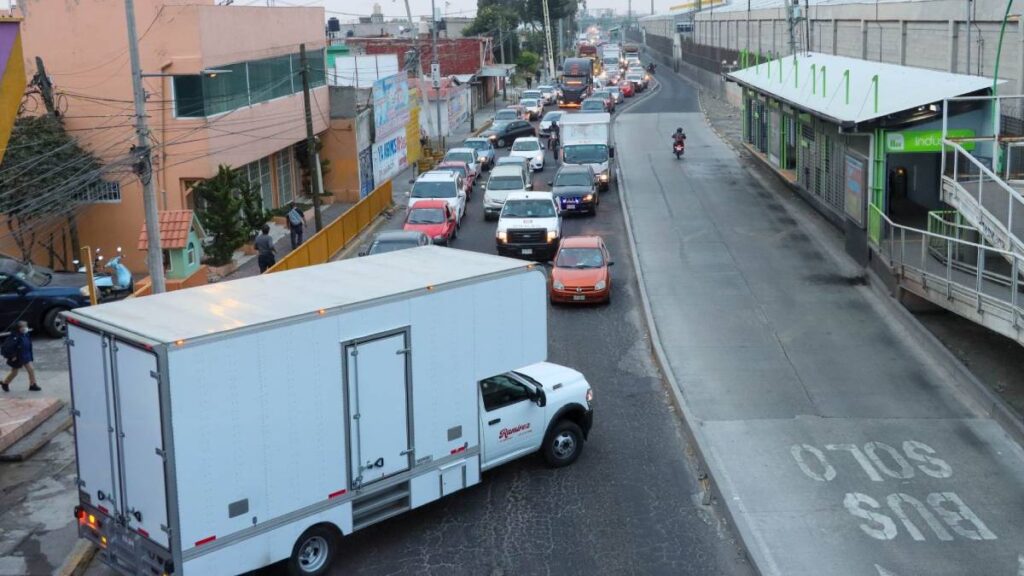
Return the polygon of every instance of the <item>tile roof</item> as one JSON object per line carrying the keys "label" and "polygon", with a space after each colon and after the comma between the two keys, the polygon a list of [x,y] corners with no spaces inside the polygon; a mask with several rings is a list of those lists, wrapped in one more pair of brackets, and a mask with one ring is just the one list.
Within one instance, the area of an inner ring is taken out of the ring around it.
{"label": "tile roof", "polygon": [[[180,249],[185,248],[194,218],[193,210],[169,210],[159,212],[159,220],[161,249]],[[144,224],[137,244],[140,250],[146,250],[148,246],[148,237]]]}

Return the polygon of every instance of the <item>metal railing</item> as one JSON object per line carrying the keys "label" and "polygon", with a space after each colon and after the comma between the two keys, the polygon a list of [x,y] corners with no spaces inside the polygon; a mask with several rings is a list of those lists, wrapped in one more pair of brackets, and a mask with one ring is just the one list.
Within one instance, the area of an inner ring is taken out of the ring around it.
{"label": "metal railing", "polygon": [[960,143],[944,137],[942,142],[946,150],[942,157],[943,169],[942,177],[944,184],[943,200],[955,207],[982,232],[988,241],[1005,249],[1024,254],[1024,241],[1020,240],[1024,233],[1024,199],[1019,192],[998,176],[987,165],[965,149]]}
{"label": "metal railing", "polygon": [[268,273],[284,271],[329,262],[378,216],[392,205],[392,181],[389,180],[378,187],[335,220],[323,228],[281,259],[267,271]]}
{"label": "metal railing", "polygon": [[[887,262],[890,269],[904,287],[931,301],[1016,340],[1023,343],[1021,330],[1024,313],[1024,296],[1020,293],[1024,287],[1024,255],[951,236],[914,228],[895,223],[876,206],[872,204],[869,209],[881,223],[881,233],[877,242],[871,241],[872,246]],[[962,228],[959,223],[944,221],[941,225]]]}

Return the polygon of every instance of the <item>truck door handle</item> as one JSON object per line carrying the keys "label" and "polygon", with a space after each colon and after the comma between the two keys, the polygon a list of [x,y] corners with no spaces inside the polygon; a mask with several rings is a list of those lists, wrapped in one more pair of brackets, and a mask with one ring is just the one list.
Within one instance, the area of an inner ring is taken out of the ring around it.
{"label": "truck door handle", "polygon": [[500,423],[501,419],[499,418],[497,419],[491,420],[487,423],[490,425],[494,425]]}

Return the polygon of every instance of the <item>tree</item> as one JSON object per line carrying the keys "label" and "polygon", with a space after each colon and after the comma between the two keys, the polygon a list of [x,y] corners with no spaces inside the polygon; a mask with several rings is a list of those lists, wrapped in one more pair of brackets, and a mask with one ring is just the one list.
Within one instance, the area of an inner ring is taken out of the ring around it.
{"label": "tree", "polygon": [[517,71],[524,76],[532,76],[536,71],[541,60],[539,55],[533,52],[524,50],[516,60]]}
{"label": "tree", "polygon": [[0,213],[5,214],[13,238],[25,262],[29,262],[39,236],[73,214],[80,205],[88,201],[88,197],[82,191],[101,180],[101,165],[95,156],[81,148],[67,132],[58,118],[53,116],[22,116],[15,121],[3,162],[0,166]]}
{"label": "tree", "polygon": [[218,266],[226,264],[231,261],[233,253],[249,239],[249,224],[245,219],[245,207],[253,196],[259,197],[258,193],[244,174],[226,165],[220,165],[217,174],[212,178],[195,183],[191,188],[197,200],[197,206],[201,207],[200,218],[207,233],[214,239],[207,249],[208,258],[211,264]]}

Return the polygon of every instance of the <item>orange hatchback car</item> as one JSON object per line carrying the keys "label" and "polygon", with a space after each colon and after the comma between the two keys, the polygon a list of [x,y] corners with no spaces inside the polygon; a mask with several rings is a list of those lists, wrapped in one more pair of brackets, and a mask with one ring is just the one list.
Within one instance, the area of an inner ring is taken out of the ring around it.
{"label": "orange hatchback car", "polygon": [[610,302],[612,281],[608,267],[613,265],[603,239],[599,236],[573,236],[563,238],[549,274],[549,296],[552,303],[591,303]]}

